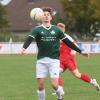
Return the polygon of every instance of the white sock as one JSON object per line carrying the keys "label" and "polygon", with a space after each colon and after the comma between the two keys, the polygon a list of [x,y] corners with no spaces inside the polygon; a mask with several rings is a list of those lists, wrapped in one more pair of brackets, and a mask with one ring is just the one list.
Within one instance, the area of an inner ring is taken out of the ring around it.
{"label": "white sock", "polygon": [[62,86],[59,86],[59,87],[61,90],[62,95],[64,95],[65,94],[64,90]]}
{"label": "white sock", "polygon": [[90,83],[93,85],[95,85],[96,81],[95,79],[91,79]]}
{"label": "white sock", "polygon": [[96,80],[97,79],[91,79],[91,82],[90,83],[95,86],[98,86],[98,84]]}
{"label": "white sock", "polygon": [[37,91],[38,95],[38,100],[45,100],[45,89],[43,90],[40,91],[40,90]]}
{"label": "white sock", "polygon": [[56,91],[56,92],[58,99],[62,99],[62,90],[59,86],[57,90]]}

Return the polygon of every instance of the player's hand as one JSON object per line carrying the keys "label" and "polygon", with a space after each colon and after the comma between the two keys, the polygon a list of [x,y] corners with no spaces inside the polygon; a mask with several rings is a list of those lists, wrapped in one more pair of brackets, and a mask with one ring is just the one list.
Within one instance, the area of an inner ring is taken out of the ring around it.
{"label": "player's hand", "polygon": [[25,49],[23,48],[22,48],[21,53],[23,55],[27,54],[25,53]]}

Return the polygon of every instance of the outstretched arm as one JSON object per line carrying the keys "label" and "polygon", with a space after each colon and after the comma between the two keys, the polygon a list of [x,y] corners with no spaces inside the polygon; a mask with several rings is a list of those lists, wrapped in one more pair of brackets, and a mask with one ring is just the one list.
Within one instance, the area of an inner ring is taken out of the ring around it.
{"label": "outstretched arm", "polygon": [[67,46],[76,51],[80,53],[82,53],[82,51],[78,46],[73,43],[75,42],[70,41],[67,37],[62,40]]}
{"label": "outstretched arm", "polygon": [[89,57],[89,53],[86,52],[86,53],[82,50],[73,42],[66,37],[66,39],[65,37],[62,41],[68,46],[72,49],[78,52],[84,56]]}
{"label": "outstretched arm", "polygon": [[29,36],[28,37],[24,43],[23,46],[21,53],[22,54],[24,54],[25,50],[26,50],[33,40],[33,37]]}

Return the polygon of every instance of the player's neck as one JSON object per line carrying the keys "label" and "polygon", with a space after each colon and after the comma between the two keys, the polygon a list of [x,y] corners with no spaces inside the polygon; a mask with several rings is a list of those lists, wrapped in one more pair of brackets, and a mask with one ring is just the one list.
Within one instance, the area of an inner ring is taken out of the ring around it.
{"label": "player's neck", "polygon": [[49,22],[47,23],[43,23],[43,26],[46,27],[50,27],[51,25],[51,23]]}

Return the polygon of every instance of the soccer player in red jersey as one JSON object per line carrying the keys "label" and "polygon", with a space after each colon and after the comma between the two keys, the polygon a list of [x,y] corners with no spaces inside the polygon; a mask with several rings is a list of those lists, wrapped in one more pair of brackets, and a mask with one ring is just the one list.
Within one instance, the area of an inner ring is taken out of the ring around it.
{"label": "soccer player in red jersey", "polygon": [[[75,58],[75,53],[76,55],[75,51],[72,50],[72,49],[65,45],[66,44],[62,41],[61,40],[60,49],[60,73],[61,73],[68,69],[69,70],[70,70],[75,77],[80,79],[84,81],[85,82],[92,84],[99,92],[100,88],[100,87],[96,80],[97,79],[93,79],[87,75],[83,73],[80,73],[77,67],[76,61]],[[58,23],[57,25],[64,33],[65,31],[65,24],[61,23]],[[75,42],[70,36],[66,34],[66,35],[70,40],[76,44]],[[58,82],[61,87],[62,87],[62,81],[60,78]]]}

